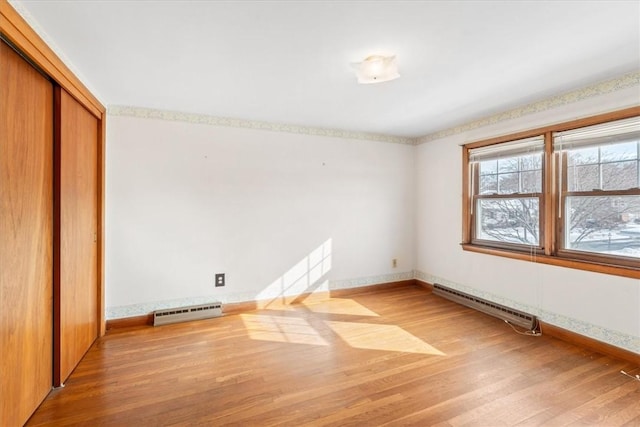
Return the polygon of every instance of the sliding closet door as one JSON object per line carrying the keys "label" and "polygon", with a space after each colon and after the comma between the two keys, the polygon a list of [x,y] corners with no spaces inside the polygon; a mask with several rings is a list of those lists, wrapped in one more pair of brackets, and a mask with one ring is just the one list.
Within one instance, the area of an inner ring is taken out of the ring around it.
{"label": "sliding closet door", "polygon": [[56,313],[59,320],[56,326],[55,347],[56,362],[54,366],[54,383],[58,384],[65,381],[98,336],[98,278],[97,243],[98,221],[98,143],[99,121],[63,89],[56,88],[56,179],[56,221],[59,225],[59,250],[56,267]]}
{"label": "sliding closet door", "polygon": [[0,300],[3,304],[0,308],[0,426],[22,426],[51,389],[52,343],[52,314],[53,182],[53,88],[51,83],[2,41],[0,41]]}

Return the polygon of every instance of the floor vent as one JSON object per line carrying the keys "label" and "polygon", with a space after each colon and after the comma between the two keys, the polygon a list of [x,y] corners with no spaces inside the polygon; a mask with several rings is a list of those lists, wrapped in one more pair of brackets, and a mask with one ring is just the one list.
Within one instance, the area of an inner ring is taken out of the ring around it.
{"label": "floor vent", "polygon": [[490,301],[443,286],[438,284],[434,284],[434,294],[485,313],[507,321],[514,325],[516,325],[531,331],[537,327],[537,322],[536,317],[530,314],[498,304]]}
{"label": "floor vent", "polygon": [[215,302],[211,303],[177,308],[166,309],[154,311],[153,316],[153,325],[156,326],[187,321],[197,320],[222,316],[222,308],[220,302]]}

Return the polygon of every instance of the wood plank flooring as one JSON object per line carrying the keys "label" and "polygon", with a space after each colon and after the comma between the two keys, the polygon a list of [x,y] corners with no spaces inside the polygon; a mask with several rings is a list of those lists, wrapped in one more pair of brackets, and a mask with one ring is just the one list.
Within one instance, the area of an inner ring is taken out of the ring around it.
{"label": "wood plank flooring", "polygon": [[416,286],[382,290],[283,307],[279,306],[202,321],[157,327],[141,327],[114,331],[96,342],[62,388],[53,391],[26,425],[149,426],[383,426],[562,426],[567,425],[640,426],[640,382],[620,374],[620,370],[640,375],[640,368],[545,336],[533,337],[519,335],[501,321],[437,297]]}

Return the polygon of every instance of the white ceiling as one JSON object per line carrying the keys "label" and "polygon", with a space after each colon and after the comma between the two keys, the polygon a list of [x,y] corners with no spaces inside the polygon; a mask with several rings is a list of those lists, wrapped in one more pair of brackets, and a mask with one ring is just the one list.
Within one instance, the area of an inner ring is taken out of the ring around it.
{"label": "white ceiling", "polygon": [[[13,0],[11,1],[46,38],[104,104],[134,106],[288,124],[411,137],[417,137],[640,69],[640,1],[165,1],[105,1]],[[372,54],[397,54],[401,79],[375,85],[358,85],[350,64]]]}

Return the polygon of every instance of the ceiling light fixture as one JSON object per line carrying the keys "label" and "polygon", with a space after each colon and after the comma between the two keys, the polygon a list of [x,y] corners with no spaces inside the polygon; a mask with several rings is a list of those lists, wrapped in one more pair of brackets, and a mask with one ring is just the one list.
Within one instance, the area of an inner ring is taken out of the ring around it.
{"label": "ceiling light fixture", "polygon": [[355,70],[358,82],[358,83],[363,84],[379,83],[393,80],[399,77],[397,64],[395,56],[370,55],[361,62],[352,64]]}

